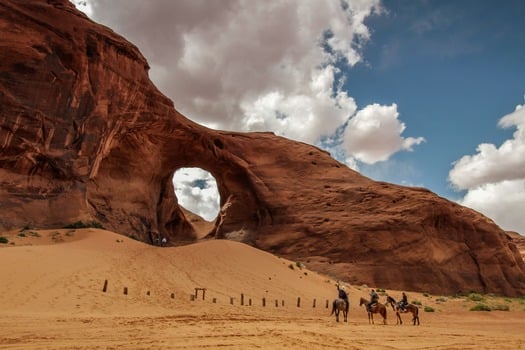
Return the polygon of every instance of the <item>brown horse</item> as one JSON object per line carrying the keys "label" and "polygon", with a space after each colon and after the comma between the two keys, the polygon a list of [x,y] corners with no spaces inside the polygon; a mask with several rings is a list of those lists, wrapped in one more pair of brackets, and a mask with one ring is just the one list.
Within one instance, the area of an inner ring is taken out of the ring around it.
{"label": "brown horse", "polygon": [[379,313],[383,318],[383,324],[387,324],[387,311],[386,306],[380,303],[373,304],[370,309],[369,311],[367,307],[367,306],[369,302],[368,300],[362,297],[360,299],[360,306],[364,304],[368,314],[369,324],[371,323],[374,324],[373,315],[375,313]]}
{"label": "brown horse", "polygon": [[416,305],[412,304],[409,304],[404,307],[406,311],[402,311],[400,304],[395,301],[395,299],[390,296],[387,296],[387,304],[391,304],[392,308],[396,313],[397,321],[396,319],[396,324],[401,324],[403,323],[401,317],[400,318],[400,313],[407,312],[411,312],[413,316],[413,325],[420,324],[418,315],[419,313],[419,309]]}
{"label": "brown horse", "polygon": [[340,298],[333,300],[333,306],[331,315],[335,313],[337,323],[338,321],[339,323],[339,313],[343,311],[344,322],[347,322],[347,317],[349,309],[349,303],[344,300]]}

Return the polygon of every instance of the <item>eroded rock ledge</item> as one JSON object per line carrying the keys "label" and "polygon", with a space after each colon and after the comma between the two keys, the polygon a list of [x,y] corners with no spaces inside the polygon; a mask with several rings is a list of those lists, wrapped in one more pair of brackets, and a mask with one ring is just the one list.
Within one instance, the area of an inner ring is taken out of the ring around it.
{"label": "eroded rock ledge", "polygon": [[170,100],[157,90],[148,77],[148,64],[137,48],[108,28],[92,22],[65,0],[45,1],[3,0],[0,7],[0,229],[25,226],[60,227],[79,220],[99,222],[107,228],[149,242],[149,232],[159,232],[175,243],[195,242],[199,234],[178,205],[171,180],[174,172],[181,167],[199,167],[211,172],[217,181],[222,201],[231,198],[221,226],[210,232],[218,238],[237,239],[274,253],[302,262],[310,267],[356,284],[448,294],[473,290],[509,295],[525,295],[525,265],[511,237],[483,215],[439,197],[425,189],[404,187],[373,181],[335,161],[329,154],[314,147],[266,133],[236,133],[211,130],[197,124],[178,113]]}

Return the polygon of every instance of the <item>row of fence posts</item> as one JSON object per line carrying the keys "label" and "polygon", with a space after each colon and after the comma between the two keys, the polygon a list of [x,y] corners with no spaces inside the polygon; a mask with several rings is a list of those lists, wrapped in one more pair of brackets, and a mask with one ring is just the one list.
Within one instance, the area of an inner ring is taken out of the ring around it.
{"label": "row of fence posts", "polygon": [[[199,291],[202,295],[202,300],[206,300],[205,299],[206,288],[195,288],[195,292],[190,296],[190,300],[194,301],[198,299]],[[244,307],[245,301],[245,297],[242,292],[240,295],[240,305]],[[107,293],[108,287],[108,280],[105,280],[102,291]],[[123,291],[123,295],[128,295],[128,288],[124,286]],[[262,299],[262,306],[266,308],[266,299],[264,296]],[[301,307],[301,299],[299,296],[297,299],[297,307]],[[252,299],[248,298],[247,306],[252,306]],[[279,300],[275,298],[275,307],[279,307]],[[314,297],[312,307],[316,309],[316,300]],[[234,297],[230,297],[230,304],[233,305],[234,303]],[[325,307],[328,308],[329,306],[329,300],[326,300]],[[285,301],[281,299],[281,306],[284,307],[285,305]],[[175,294],[171,292],[171,298],[173,299],[175,298]],[[215,303],[218,301],[214,297],[211,302]],[[150,291],[147,291],[145,295],[150,296]]]}

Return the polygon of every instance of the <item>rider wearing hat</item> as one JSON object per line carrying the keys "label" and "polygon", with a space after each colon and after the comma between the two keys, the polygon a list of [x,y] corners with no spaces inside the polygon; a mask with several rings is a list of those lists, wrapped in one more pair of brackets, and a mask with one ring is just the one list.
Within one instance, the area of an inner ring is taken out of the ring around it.
{"label": "rider wearing hat", "polygon": [[375,291],[373,288],[370,293],[370,297],[371,299],[367,306],[367,310],[370,311],[371,311],[371,306],[379,301],[379,296]]}
{"label": "rider wearing hat", "polygon": [[349,303],[347,291],[345,286],[343,285],[341,286],[338,282],[336,285],[338,292],[338,298],[342,299],[347,303],[345,304],[349,305]]}

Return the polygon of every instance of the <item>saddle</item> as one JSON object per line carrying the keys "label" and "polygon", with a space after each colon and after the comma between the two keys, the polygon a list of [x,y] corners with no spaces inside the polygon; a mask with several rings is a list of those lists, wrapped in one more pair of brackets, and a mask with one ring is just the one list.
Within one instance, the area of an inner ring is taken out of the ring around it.
{"label": "saddle", "polygon": [[403,304],[400,302],[396,305],[399,307],[399,312],[401,313],[405,313],[409,311],[407,310],[405,305],[404,307]]}

